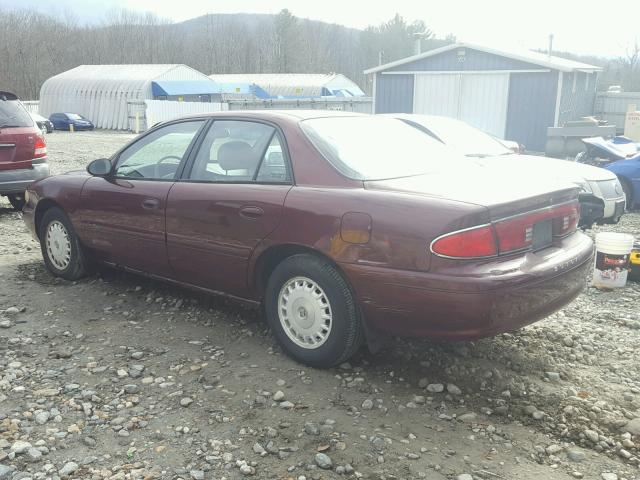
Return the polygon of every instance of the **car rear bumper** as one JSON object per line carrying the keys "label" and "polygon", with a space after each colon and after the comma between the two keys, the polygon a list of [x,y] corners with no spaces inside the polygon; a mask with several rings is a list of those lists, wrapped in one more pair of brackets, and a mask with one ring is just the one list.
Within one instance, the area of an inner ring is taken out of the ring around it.
{"label": "car rear bumper", "polygon": [[529,253],[508,261],[489,260],[482,264],[477,274],[462,274],[463,270],[455,267],[446,273],[395,271],[384,268],[350,264],[341,264],[355,291],[368,326],[376,331],[405,336],[426,336],[457,340],[485,337],[516,329],[544,318],[573,300],[584,288],[593,257],[593,242],[580,232],[562,240],[561,244],[536,253]]}
{"label": "car rear bumper", "polygon": [[4,195],[9,194],[21,193],[25,191],[30,184],[37,180],[47,177],[50,174],[49,163],[39,163],[33,164],[32,168],[11,170],[0,170],[0,194]]}

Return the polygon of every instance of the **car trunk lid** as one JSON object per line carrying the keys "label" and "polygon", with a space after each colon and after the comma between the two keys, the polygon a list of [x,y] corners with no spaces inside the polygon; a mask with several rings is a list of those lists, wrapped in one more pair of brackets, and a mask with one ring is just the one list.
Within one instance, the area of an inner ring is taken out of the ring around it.
{"label": "car trunk lid", "polygon": [[46,156],[46,146],[34,121],[15,95],[9,92],[0,91],[0,170],[8,170],[28,168],[32,166],[32,160],[36,158],[42,158]]}
{"label": "car trunk lid", "polygon": [[0,170],[19,169],[30,168],[32,165],[32,161],[36,156],[36,143],[39,139],[39,133],[35,127],[7,127],[0,129]]}
{"label": "car trunk lid", "polygon": [[577,198],[578,187],[574,184],[538,179],[534,182],[528,182],[526,178],[512,175],[502,175],[498,172],[486,173],[486,169],[469,167],[454,176],[449,172],[437,172],[416,176],[384,180],[365,181],[364,186],[368,189],[384,190],[437,197],[483,206],[488,209],[491,222],[492,221],[572,201]]}

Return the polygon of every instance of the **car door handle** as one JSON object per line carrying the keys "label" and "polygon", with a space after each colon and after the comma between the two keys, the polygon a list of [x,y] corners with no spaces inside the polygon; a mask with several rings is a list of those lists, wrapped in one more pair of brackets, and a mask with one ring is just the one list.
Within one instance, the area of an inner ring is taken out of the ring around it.
{"label": "car door handle", "polygon": [[151,198],[147,198],[142,201],[142,207],[146,209],[156,209],[160,206],[160,201],[157,199]]}
{"label": "car door handle", "polygon": [[239,214],[243,217],[251,220],[256,219],[260,217],[264,214],[264,210],[258,207],[252,206],[249,206],[241,208]]}

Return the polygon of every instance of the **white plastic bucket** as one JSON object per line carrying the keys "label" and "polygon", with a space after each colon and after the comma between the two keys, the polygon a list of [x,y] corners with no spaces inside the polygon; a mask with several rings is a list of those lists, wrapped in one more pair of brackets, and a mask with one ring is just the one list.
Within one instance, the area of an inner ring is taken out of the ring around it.
{"label": "white plastic bucket", "polygon": [[630,254],[634,243],[634,236],[627,234],[616,233],[610,232],[605,232],[596,234],[596,259],[593,276],[593,286],[600,288],[618,288],[626,286],[629,265]]}

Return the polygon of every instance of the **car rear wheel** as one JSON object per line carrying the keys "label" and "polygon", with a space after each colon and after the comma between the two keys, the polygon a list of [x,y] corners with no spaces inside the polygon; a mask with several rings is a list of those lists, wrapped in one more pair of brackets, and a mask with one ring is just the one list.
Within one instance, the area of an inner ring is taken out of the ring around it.
{"label": "car rear wheel", "polygon": [[354,297],[349,286],[339,271],[329,262],[310,254],[298,254],[290,257],[281,262],[274,270],[269,279],[265,295],[265,305],[268,322],[278,341],[288,355],[300,362],[318,368],[327,368],[346,361],[359,349],[363,342],[364,334]]}
{"label": "car rear wheel", "polygon": [[52,274],[70,280],[77,280],[86,274],[86,263],[84,254],[78,238],[68,217],[61,209],[54,207],[45,212],[39,226],[39,234],[42,253],[46,267]]}
{"label": "car rear wheel", "polygon": [[25,204],[25,198],[23,193],[19,194],[14,194],[8,195],[9,202],[10,202],[13,208],[17,211],[22,211],[23,208]]}

